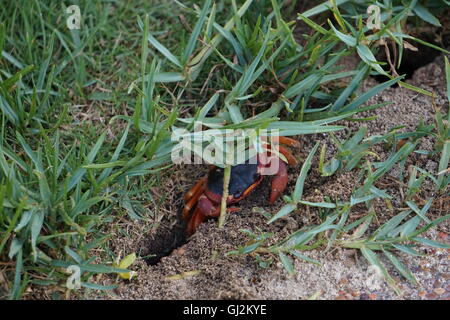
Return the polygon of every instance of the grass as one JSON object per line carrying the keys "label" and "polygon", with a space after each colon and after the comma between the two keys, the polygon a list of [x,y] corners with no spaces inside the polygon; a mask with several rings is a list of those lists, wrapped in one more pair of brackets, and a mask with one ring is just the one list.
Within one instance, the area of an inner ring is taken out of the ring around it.
{"label": "grass", "polygon": [[[125,3],[82,2],[84,22],[82,30],[69,31],[65,26],[65,7],[56,3],[48,4],[34,0],[29,6],[10,4],[2,10],[0,37],[2,57],[0,62],[1,76],[2,142],[0,147],[1,169],[1,193],[2,211],[0,215],[1,234],[0,239],[1,261],[13,261],[13,265],[6,270],[8,292],[1,293],[17,300],[28,285],[59,285],[68,277],[64,267],[75,263],[82,266],[82,286],[99,287],[86,281],[93,273],[125,271],[105,265],[91,265],[95,258],[88,251],[104,244],[109,236],[102,233],[102,226],[126,214],[135,219],[139,218],[136,199],[138,194],[148,199],[148,189],[159,180],[153,167],[158,164],[149,162],[158,145],[151,136],[134,132],[121,116],[134,112],[137,97],[127,93],[127,88],[140,71],[141,35],[135,21],[130,21],[127,17],[159,12],[166,18],[162,20],[155,14],[151,20],[152,25],[160,27],[163,20],[168,25],[177,19],[172,13],[174,9],[163,2],[155,5],[131,6]],[[162,112],[156,110],[150,115],[157,121],[165,116]],[[163,92],[162,101],[167,97]]]}
{"label": "grass", "polygon": [[[297,1],[231,1],[231,6],[224,1],[205,1],[200,5],[193,1],[171,2],[79,1],[83,19],[81,30],[67,30],[64,4],[35,0],[25,7],[9,1],[0,14],[0,107],[2,118],[0,153],[0,272],[7,281],[0,289],[0,297],[20,299],[30,286],[55,286],[65,288],[69,266],[78,265],[81,272],[81,286],[92,289],[112,289],[92,282],[92,275],[101,273],[128,274],[128,263],[111,263],[91,254],[95,248],[108,249],[104,227],[120,219],[149,219],[141,202],[159,206],[149,189],[160,182],[160,173],[170,167],[170,151],[177,143],[170,140],[174,128],[192,131],[196,121],[202,122],[205,129],[277,129],[284,136],[334,132],[346,128],[332,123],[384,105],[365,105],[368,99],[396,83],[422,94],[433,94],[403,82],[402,77],[378,62],[375,57],[383,40],[391,39],[398,47],[400,60],[389,63],[399,65],[405,40],[425,43],[406,33],[406,18],[418,23],[437,24],[432,1],[427,8],[413,0],[406,8],[388,0],[383,5],[391,9],[392,20],[383,15],[383,28],[375,32],[366,28],[362,22],[366,18],[364,7],[345,1],[330,2],[299,14],[297,18],[308,26],[308,35],[294,36],[294,23],[286,17]],[[288,271],[294,272],[290,256],[313,262],[300,251],[324,245],[358,248],[370,263],[381,269],[390,283],[395,285],[376,256],[381,252],[411,281],[410,273],[399,263],[392,250],[412,252],[403,242],[438,244],[416,236],[448,217],[430,220],[426,215],[431,203],[420,208],[411,200],[425,178],[431,178],[441,193],[449,184],[448,166],[450,151],[448,139],[448,114],[436,112],[436,126],[425,133],[410,133],[408,141],[384,162],[375,163],[363,162],[373,144],[400,137],[392,133],[380,138],[365,141],[363,128],[345,143],[335,139],[339,152],[329,164],[320,159],[321,174],[329,176],[340,170],[361,170],[365,175],[362,188],[355,190],[351,203],[308,203],[302,200],[303,187],[319,144],[304,162],[292,196],[286,197],[286,204],[268,223],[286,216],[301,205],[320,207],[325,213],[321,224],[297,231],[275,246],[263,247],[270,234],[257,235],[247,231],[253,242],[251,247],[242,247],[234,253],[276,254]],[[373,217],[373,212],[356,222],[347,223],[351,207],[362,202],[369,207],[374,199],[385,197],[385,193],[374,186],[374,182],[414,151],[418,140],[427,133],[438,137],[435,152],[440,154],[439,175],[435,176],[418,167],[409,181],[408,211],[401,213],[372,234],[366,234]],[[384,73],[390,79],[359,95],[360,85],[368,74]],[[343,71],[338,67],[343,57],[358,55],[361,61],[353,71]],[[342,239],[351,230],[355,230],[351,240]],[[450,68],[446,60],[447,78],[450,84]],[[351,78],[343,88],[340,81]],[[331,18],[319,23],[322,16]],[[416,16],[407,16],[411,9]]]}

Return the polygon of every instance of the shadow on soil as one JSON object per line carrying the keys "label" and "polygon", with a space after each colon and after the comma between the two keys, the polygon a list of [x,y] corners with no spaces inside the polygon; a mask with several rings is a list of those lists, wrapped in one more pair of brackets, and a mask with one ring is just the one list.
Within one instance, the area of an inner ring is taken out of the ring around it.
{"label": "shadow on soil", "polygon": [[[438,56],[442,54],[441,52],[430,47],[419,43],[410,41],[413,46],[417,48],[417,52],[410,49],[404,49],[401,64],[396,70],[399,75],[405,75],[404,80],[411,79],[415,71],[420,68],[433,62]],[[418,38],[439,47],[445,46],[445,44],[437,42],[435,33],[425,32],[415,36]],[[384,67],[385,70],[389,69],[389,65],[385,50],[381,49],[376,57],[378,61],[386,63]],[[389,78],[383,75],[378,75],[372,77],[380,83],[389,80]],[[391,61],[394,61],[392,50],[392,43],[390,43],[389,48],[391,57]],[[441,34],[442,38],[441,42],[445,42],[444,35]],[[392,87],[398,87],[397,83]],[[445,36],[450,36],[450,33]]]}
{"label": "shadow on soil", "polygon": [[177,223],[171,228],[165,228],[161,227],[157,229],[155,234],[145,240],[145,250],[143,256],[148,265],[155,265],[159,263],[162,258],[169,255],[176,249],[187,243],[186,228],[186,222],[182,219],[181,214],[178,214]]}

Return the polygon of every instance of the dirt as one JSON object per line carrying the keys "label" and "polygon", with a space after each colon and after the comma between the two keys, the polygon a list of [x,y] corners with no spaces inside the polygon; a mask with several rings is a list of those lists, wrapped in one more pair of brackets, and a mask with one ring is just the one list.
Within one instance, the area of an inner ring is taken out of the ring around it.
{"label": "dirt", "polygon": [[[298,260],[294,261],[295,275],[289,276],[277,259],[267,268],[260,267],[254,257],[247,255],[225,255],[250,240],[240,229],[247,229],[256,232],[274,232],[272,242],[280,240],[290,233],[304,226],[318,222],[318,212],[308,207],[303,206],[286,218],[268,225],[264,216],[252,209],[258,206],[273,214],[284,204],[280,198],[274,206],[267,206],[269,188],[268,181],[263,182],[250,196],[239,203],[240,213],[228,214],[225,227],[219,230],[216,221],[211,220],[201,225],[195,234],[183,245],[168,255],[167,247],[175,247],[184,242],[179,231],[177,241],[170,237],[177,225],[177,218],[183,205],[182,196],[207,170],[206,166],[177,166],[166,178],[154,194],[165,198],[158,212],[152,212],[152,217],[137,222],[125,221],[111,227],[112,238],[110,248],[114,254],[123,256],[135,252],[141,257],[129,268],[138,273],[133,280],[118,280],[120,287],[111,291],[99,291],[89,290],[84,293],[84,298],[109,299],[306,299],[312,297],[319,299],[450,299],[450,250],[419,247],[424,256],[416,257],[400,254],[401,261],[410,268],[420,285],[415,287],[397,273],[389,263],[384,261],[403,293],[400,297],[392,289],[356,250],[337,248],[327,252],[320,248],[304,254],[321,262],[320,266]],[[448,105],[442,55],[433,62],[415,71],[412,77],[408,82],[435,93],[436,99],[399,87],[387,89],[370,100],[368,104],[392,101],[391,105],[357,116],[361,117],[377,115],[377,119],[367,122],[343,122],[354,132],[362,125],[367,126],[369,135],[383,134],[400,125],[404,125],[403,132],[415,130],[420,118],[427,124],[432,124],[436,108],[447,112]],[[334,200],[348,200],[352,192],[359,184],[358,171],[340,172],[330,177],[321,177],[316,166],[319,161],[315,161],[305,184],[304,199],[311,201],[323,201],[326,196]],[[393,197],[392,204],[395,210],[388,209],[385,202],[379,201],[375,207],[379,224],[400,211],[404,195],[404,183],[408,176],[406,171],[403,181],[399,180],[399,169],[395,168],[377,183],[378,187],[387,190]],[[430,217],[435,218],[450,213],[450,202],[441,194],[436,194],[430,181],[426,181],[417,199],[425,201],[431,196],[444,197],[443,201],[432,207]],[[295,155],[303,161],[313,146],[318,140],[328,143],[328,159],[335,151],[335,147],[329,143],[329,136],[322,134],[299,137],[303,148]],[[408,158],[405,168],[413,164],[433,173],[437,172],[439,155],[429,157],[421,154],[413,154]],[[448,221],[425,234],[429,238],[449,244],[450,226]],[[290,181],[285,194],[292,193],[300,168],[289,168]],[[431,136],[422,139],[419,149],[432,150],[435,142]],[[104,276],[91,279],[100,284],[116,284],[116,277]],[[373,149],[383,161],[391,152],[381,145]],[[376,80],[369,78],[363,84],[363,91],[376,85]],[[356,216],[368,212],[362,205],[351,212]],[[156,252],[157,257],[149,260],[148,255]],[[343,138],[349,132],[340,132],[337,136]],[[119,230],[127,230],[127,237]]]}

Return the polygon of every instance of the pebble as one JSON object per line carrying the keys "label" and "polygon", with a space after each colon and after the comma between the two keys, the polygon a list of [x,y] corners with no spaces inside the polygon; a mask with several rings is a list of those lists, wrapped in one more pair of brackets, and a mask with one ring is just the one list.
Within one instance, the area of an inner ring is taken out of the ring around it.
{"label": "pebble", "polygon": [[426,298],[431,299],[437,299],[438,297],[438,296],[435,292],[431,292],[427,294],[426,297]]}
{"label": "pebble", "polygon": [[444,294],[446,290],[443,288],[438,288],[434,289],[434,292],[439,295],[440,295]]}
{"label": "pebble", "polygon": [[349,268],[355,265],[355,263],[354,259],[350,258],[346,259],[345,260],[343,263],[345,266]]}

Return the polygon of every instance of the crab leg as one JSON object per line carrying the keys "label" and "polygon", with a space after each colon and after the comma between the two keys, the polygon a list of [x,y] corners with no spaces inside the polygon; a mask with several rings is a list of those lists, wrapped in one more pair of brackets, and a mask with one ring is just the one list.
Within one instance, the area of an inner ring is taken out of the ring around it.
{"label": "crab leg", "polygon": [[186,228],[188,236],[192,235],[200,224],[208,218],[211,217],[217,217],[219,213],[219,209],[214,207],[214,205],[206,196],[202,194],[197,199],[197,205],[194,212],[189,220]]}
{"label": "crab leg", "polygon": [[206,181],[206,177],[203,177],[185,194],[184,199],[185,201],[189,201],[193,196],[200,191],[203,185]]}
{"label": "crab leg", "polygon": [[268,149],[276,148],[279,152],[285,156],[287,160],[289,165],[294,166],[296,166],[298,163],[297,159],[295,158],[289,150],[279,144],[282,144],[291,147],[295,147],[299,148],[300,146],[300,142],[296,140],[282,136],[280,136],[276,138],[278,138],[278,142],[274,145],[268,145]]}
{"label": "crab leg", "polygon": [[188,191],[185,196],[185,200],[187,201],[183,209],[182,215],[185,220],[189,219],[189,214],[197,202],[200,196],[204,190],[204,184],[206,181],[206,177],[200,179],[192,189]]}
{"label": "crab leg", "polygon": [[285,156],[288,161],[288,164],[292,166],[296,166],[298,163],[297,159],[293,156],[291,152],[285,148],[281,146],[278,146],[278,148],[279,152]]}
{"label": "crab leg", "polygon": [[192,216],[189,220],[187,224],[186,231],[188,236],[190,236],[195,233],[195,231],[200,224],[204,221],[205,217],[202,215],[201,210],[197,207],[194,212]]}
{"label": "crab leg", "polygon": [[272,180],[271,187],[271,192],[269,200],[269,204],[272,205],[281,195],[286,188],[288,181],[287,167],[285,163],[285,162],[280,159],[279,160],[279,165],[277,173],[274,176]]}
{"label": "crab leg", "polygon": [[297,140],[282,136],[280,136],[279,139],[279,143],[287,146],[300,148],[300,142]]}
{"label": "crab leg", "polygon": [[[188,237],[194,234],[199,225],[209,218],[215,218],[219,216],[220,212],[220,207],[215,207],[213,203],[205,196],[203,195],[199,197],[197,207],[196,207],[192,216],[189,220],[186,229]],[[240,211],[241,208],[231,207],[227,208],[227,212],[235,212]]]}

